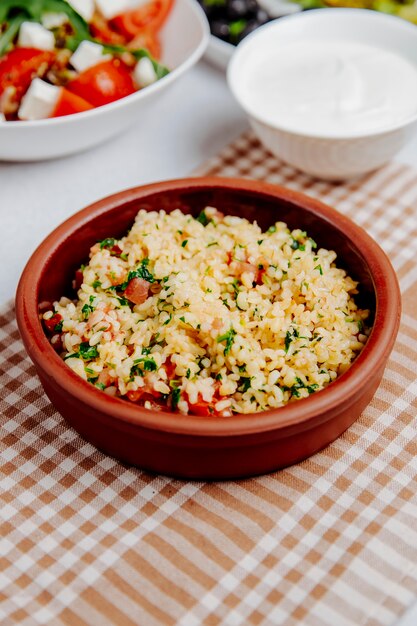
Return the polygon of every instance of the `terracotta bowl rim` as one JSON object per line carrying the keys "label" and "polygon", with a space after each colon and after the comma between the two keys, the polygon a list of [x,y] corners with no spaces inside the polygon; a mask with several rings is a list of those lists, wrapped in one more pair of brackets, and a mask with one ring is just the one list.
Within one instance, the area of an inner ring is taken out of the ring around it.
{"label": "terracotta bowl rim", "polygon": [[[246,179],[205,176],[162,181],[136,187],[119,192],[93,203],[71,216],[48,235],[31,256],[21,276],[16,295],[16,315],[19,329],[29,355],[41,373],[66,394],[70,394],[89,407],[96,416],[103,415],[121,428],[136,426],[161,433],[206,437],[232,437],[272,432],[277,436],[288,436],[289,432],[306,430],[337,415],[343,407],[349,406],[365,391],[367,384],[392,349],[398,329],[401,309],[401,300],[397,277],[387,256],[375,241],[359,226],[344,215],[318,200],[296,191],[278,185]],[[336,227],[360,253],[367,263],[372,278],[376,301],[374,325],[366,346],[347,372],[322,391],[282,407],[254,414],[207,418],[166,412],[154,412],[121,399],[109,397],[76,375],[53,350],[42,328],[38,315],[38,287],[45,263],[56,253],[62,243],[81,227],[105,213],[132,201],[139,201],[153,195],[173,191],[212,188],[243,191],[293,202]]]}

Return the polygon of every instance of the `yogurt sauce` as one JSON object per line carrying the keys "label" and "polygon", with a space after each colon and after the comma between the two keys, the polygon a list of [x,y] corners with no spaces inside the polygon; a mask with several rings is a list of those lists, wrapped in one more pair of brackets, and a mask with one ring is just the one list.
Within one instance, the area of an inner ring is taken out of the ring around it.
{"label": "yogurt sauce", "polygon": [[373,46],[352,41],[326,41],[306,40],[300,43],[283,44],[248,55],[246,67],[242,73],[241,96],[251,114],[269,124],[304,134],[320,136],[353,136],[390,128],[417,114],[417,67],[400,55]]}

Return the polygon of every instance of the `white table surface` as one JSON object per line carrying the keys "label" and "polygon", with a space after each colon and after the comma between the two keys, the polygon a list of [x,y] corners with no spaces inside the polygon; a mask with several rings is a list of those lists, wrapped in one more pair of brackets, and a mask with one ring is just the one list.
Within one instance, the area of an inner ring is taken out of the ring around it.
{"label": "white table surface", "polygon": [[[0,163],[0,214],[1,218],[0,273],[0,304],[13,297],[21,271],[32,252],[47,234],[66,218],[93,201],[117,191],[147,182],[184,176],[248,128],[244,116],[229,94],[224,73],[201,61],[167,93],[147,119],[139,122],[125,134],[114,140],[85,153],[57,160],[37,163]],[[417,166],[417,135],[397,157],[399,161]],[[417,626],[417,605],[398,622],[396,626]]]}

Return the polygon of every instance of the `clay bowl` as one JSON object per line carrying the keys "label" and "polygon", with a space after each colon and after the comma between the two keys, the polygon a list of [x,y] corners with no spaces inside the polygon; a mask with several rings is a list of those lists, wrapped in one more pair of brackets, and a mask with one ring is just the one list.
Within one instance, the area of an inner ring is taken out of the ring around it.
{"label": "clay bowl", "polygon": [[[316,200],[288,189],[255,181],[215,178],[192,178],[153,184],[122,192],[100,201],[74,215],[50,234],[33,254],[22,275],[16,297],[17,322],[24,344],[34,364],[47,396],[62,415],[83,437],[105,452],[124,461],[155,472],[189,478],[222,479],[248,476],[269,472],[305,459],[334,440],[356,420],[372,398],[379,384],[398,331],[401,303],[397,278],[387,257],[366,232],[338,212]],[[87,259],[90,245],[110,235],[120,237],[129,229],[139,208],[170,211],[176,208],[196,215],[207,205],[215,206],[223,212],[257,220],[264,229],[277,220],[285,221],[291,228],[302,228],[322,246],[337,251],[339,265],[345,268],[353,278],[360,281],[360,305],[370,308],[374,315],[373,329],[366,346],[349,370],[324,390],[281,408],[252,415],[237,415],[231,418],[205,418],[146,410],[127,401],[107,396],[74,374],[52,349],[39,321],[38,304],[44,301],[53,301],[64,295],[72,295],[71,282],[76,269]]]}

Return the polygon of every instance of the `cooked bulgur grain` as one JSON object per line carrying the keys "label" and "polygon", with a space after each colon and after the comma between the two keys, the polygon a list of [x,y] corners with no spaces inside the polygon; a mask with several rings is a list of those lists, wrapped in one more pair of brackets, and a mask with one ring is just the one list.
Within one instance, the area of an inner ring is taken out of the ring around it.
{"label": "cooked bulgur grain", "polygon": [[365,324],[369,311],[358,309],[352,296],[357,292],[357,283],[335,265],[336,252],[322,249],[303,231],[290,229],[279,221],[263,233],[258,225],[241,218],[222,214],[208,206],[196,219],[177,210],[170,213],[140,211],[130,232],[119,241],[109,237],[91,247],[89,263],[78,272],[78,300],[60,299],[43,317],[54,345],[73,371],[108,394],[123,397],[149,408],[167,407],[185,414],[229,416],[233,413],[250,413],[278,407],[322,389],[347,370],[366,342],[369,331]]}

